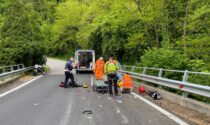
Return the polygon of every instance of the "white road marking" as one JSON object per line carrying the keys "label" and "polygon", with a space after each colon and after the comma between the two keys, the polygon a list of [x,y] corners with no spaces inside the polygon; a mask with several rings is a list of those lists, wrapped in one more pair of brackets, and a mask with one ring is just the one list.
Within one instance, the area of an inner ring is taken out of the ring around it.
{"label": "white road marking", "polygon": [[128,124],[129,123],[127,117],[123,114],[121,112],[122,123],[124,124]]}
{"label": "white road marking", "polygon": [[134,95],[135,98],[138,98],[147,104],[151,106],[165,115],[174,121],[181,125],[190,125],[179,118],[174,115],[170,113],[164,109],[160,107],[148,100],[137,94],[133,92],[130,94]]}
{"label": "white road marking", "polygon": [[100,108],[104,107],[102,106],[104,105],[99,105]]}
{"label": "white road marking", "polygon": [[0,95],[0,98],[2,98],[2,97],[7,95],[25,86],[40,78],[41,77],[42,77],[42,75],[38,77],[37,77],[19,86],[4,93]]}
{"label": "white road marking", "polygon": [[86,118],[91,122],[93,121],[93,117],[91,115]]}
{"label": "white road marking", "polygon": [[71,104],[71,100],[70,100],[67,107],[63,117],[62,118],[59,125],[67,125],[68,121],[69,123],[69,118],[71,111],[72,105]]}
{"label": "white road marking", "polygon": [[120,110],[118,108],[116,112],[118,115],[120,112]]}
{"label": "white road marking", "polygon": [[82,98],[83,100],[87,100],[86,99],[83,95]]}
{"label": "white road marking", "polygon": [[115,100],[119,103],[122,103],[122,101],[120,100]]}
{"label": "white road marking", "polygon": [[36,103],[32,105],[37,106],[40,105],[38,104],[40,103]]}
{"label": "white road marking", "polygon": [[93,75],[91,78],[91,85],[93,88]]}

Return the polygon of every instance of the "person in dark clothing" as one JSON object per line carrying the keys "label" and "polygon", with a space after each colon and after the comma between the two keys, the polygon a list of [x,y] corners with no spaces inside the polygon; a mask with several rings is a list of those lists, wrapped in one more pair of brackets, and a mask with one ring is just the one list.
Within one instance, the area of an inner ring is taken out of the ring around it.
{"label": "person in dark clothing", "polygon": [[65,69],[65,75],[64,88],[67,88],[68,86],[68,82],[70,78],[71,80],[71,84],[74,84],[75,83],[74,78],[74,76],[72,72],[73,68],[73,59],[71,58],[66,62]]}

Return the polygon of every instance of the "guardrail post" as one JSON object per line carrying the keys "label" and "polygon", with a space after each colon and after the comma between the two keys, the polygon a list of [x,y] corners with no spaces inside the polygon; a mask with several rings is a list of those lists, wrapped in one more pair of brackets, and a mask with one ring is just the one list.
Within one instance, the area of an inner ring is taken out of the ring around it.
{"label": "guardrail post", "polygon": [[[186,82],[187,82],[188,76],[188,70],[185,70],[183,78],[183,80],[181,81]],[[183,97],[186,98],[188,97],[188,93],[187,92],[183,92]]]}
{"label": "guardrail post", "polygon": [[17,70],[21,69],[20,68],[20,65],[17,65]]}
{"label": "guardrail post", "polygon": [[[144,67],[143,70],[142,74],[146,75],[144,74],[146,74],[146,69],[148,68]],[[144,84],[147,82],[143,81],[141,82]]]}
{"label": "guardrail post", "polygon": [[[158,77],[162,77],[163,71],[162,67],[161,69],[160,67]],[[162,86],[160,85],[158,85],[158,88],[162,88]]]}
{"label": "guardrail post", "polygon": [[185,70],[183,78],[183,82],[187,82],[188,76],[188,70]]}
{"label": "guardrail post", "polygon": [[5,73],[5,68],[2,68],[2,73]]}
{"label": "guardrail post", "polygon": [[134,72],[135,66],[132,66],[132,72]]}
{"label": "guardrail post", "polygon": [[10,68],[11,72],[12,71],[14,70],[12,65]]}
{"label": "guardrail post", "polygon": [[126,66],[124,64],[123,69],[124,71]]}
{"label": "guardrail post", "polygon": [[148,68],[144,67],[143,69],[143,73],[141,74],[146,74],[146,69]]}
{"label": "guardrail post", "polygon": [[158,77],[162,77],[162,75],[163,69],[161,68],[160,67]]}

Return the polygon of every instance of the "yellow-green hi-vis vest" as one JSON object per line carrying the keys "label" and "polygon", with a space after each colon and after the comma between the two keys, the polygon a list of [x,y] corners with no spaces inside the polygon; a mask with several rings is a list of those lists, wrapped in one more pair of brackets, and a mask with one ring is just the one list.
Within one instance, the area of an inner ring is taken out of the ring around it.
{"label": "yellow-green hi-vis vest", "polygon": [[116,73],[116,72],[118,69],[117,64],[114,62],[107,62],[106,65],[106,72],[109,73]]}

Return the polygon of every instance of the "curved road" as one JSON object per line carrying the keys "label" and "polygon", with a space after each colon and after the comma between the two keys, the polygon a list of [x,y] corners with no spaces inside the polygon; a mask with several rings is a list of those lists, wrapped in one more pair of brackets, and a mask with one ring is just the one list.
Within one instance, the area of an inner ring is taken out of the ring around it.
{"label": "curved road", "polygon": [[[106,94],[98,94],[93,92],[89,92],[88,89],[80,88],[72,88],[66,89],[58,87],[59,83],[64,79],[63,69],[65,62],[52,59],[48,59],[48,64],[50,67],[50,72],[44,76],[36,80],[20,89],[14,92],[0,98],[0,125],[177,125],[177,123],[167,117],[155,109],[147,105],[139,99],[135,99],[132,95],[125,94],[120,97],[121,101],[117,101]],[[85,82],[90,83],[91,74],[77,74],[78,81],[77,82],[81,84]],[[92,114],[84,113],[82,112],[86,110],[91,110]]]}

